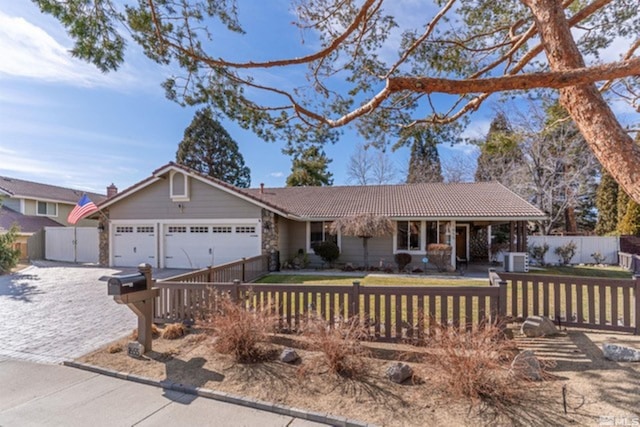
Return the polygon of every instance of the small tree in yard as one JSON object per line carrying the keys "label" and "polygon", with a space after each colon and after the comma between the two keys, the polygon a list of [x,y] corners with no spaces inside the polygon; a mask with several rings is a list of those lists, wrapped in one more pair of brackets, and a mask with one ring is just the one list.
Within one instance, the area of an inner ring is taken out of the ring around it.
{"label": "small tree in yard", "polygon": [[340,254],[340,250],[337,244],[332,241],[323,241],[317,243],[313,245],[312,249],[316,255],[320,256],[324,263],[328,264],[331,267],[334,261],[338,259]]}
{"label": "small tree in yard", "polygon": [[562,265],[568,265],[575,254],[577,247],[577,245],[572,241],[565,245],[555,248],[554,253],[560,257],[559,260]]}
{"label": "small tree in yard", "polygon": [[17,265],[20,255],[20,249],[14,249],[13,246],[17,238],[18,229],[16,226],[12,226],[7,232],[0,234],[0,274],[9,272],[14,267]]}
{"label": "small tree in yard", "polygon": [[529,253],[534,261],[535,261],[537,265],[541,266],[545,266],[545,256],[549,249],[549,245],[545,243],[546,244],[540,245],[533,245],[529,247]]}
{"label": "small tree in yard", "polygon": [[363,245],[363,259],[365,268],[369,268],[368,257],[368,240],[373,237],[378,237],[392,235],[394,231],[393,222],[387,217],[368,213],[354,216],[341,218],[333,222],[331,226],[330,233],[335,234],[340,233],[345,236],[352,236],[361,238]]}

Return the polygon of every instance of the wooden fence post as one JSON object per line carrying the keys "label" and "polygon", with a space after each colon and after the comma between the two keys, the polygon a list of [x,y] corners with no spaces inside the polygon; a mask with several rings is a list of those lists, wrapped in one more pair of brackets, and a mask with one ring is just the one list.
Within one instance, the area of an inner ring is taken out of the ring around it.
{"label": "wooden fence post", "polygon": [[234,280],[233,281],[233,287],[231,293],[231,298],[233,302],[238,302],[239,300],[240,286],[240,280],[236,279]]}
{"label": "wooden fence post", "polygon": [[499,283],[500,290],[499,295],[498,318],[505,318],[507,313],[507,282],[502,279]]}
{"label": "wooden fence post", "polygon": [[640,275],[634,275],[633,277],[635,281],[634,296],[635,300],[634,309],[635,327],[634,331],[634,335],[640,335]]}
{"label": "wooden fence post", "polygon": [[350,317],[359,316],[360,310],[360,281],[353,281],[353,285],[351,297],[352,299],[350,306],[351,306],[351,310]]}

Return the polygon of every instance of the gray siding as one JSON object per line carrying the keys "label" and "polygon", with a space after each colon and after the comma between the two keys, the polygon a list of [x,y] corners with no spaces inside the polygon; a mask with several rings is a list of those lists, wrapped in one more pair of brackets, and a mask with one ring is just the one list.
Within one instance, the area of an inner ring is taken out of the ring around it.
{"label": "gray siding", "polygon": [[[395,265],[393,250],[392,236],[372,238],[368,240],[369,265],[378,267],[381,260],[383,265],[390,264]],[[341,241],[341,254],[338,263],[351,263],[355,266],[363,266],[363,255],[362,238],[342,236]]]}
{"label": "gray siding", "polygon": [[[110,207],[110,219],[125,219],[222,219],[261,218],[261,208],[251,203],[197,180],[190,179],[190,202],[173,202],[170,198],[169,180],[161,180],[142,189]],[[183,206],[182,211],[179,206]]]}
{"label": "gray siding", "polygon": [[278,245],[280,252],[280,263],[284,262],[292,256],[291,250],[289,246],[290,229],[293,222],[282,217],[278,217],[278,233],[279,231],[278,240],[279,238]]}

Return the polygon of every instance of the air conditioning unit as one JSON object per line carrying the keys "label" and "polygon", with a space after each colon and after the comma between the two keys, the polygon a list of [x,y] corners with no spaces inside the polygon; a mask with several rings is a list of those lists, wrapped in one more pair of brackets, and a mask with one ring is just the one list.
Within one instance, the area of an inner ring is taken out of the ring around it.
{"label": "air conditioning unit", "polygon": [[528,272],[529,268],[528,253],[524,252],[510,252],[505,254],[504,263],[504,268],[506,272]]}

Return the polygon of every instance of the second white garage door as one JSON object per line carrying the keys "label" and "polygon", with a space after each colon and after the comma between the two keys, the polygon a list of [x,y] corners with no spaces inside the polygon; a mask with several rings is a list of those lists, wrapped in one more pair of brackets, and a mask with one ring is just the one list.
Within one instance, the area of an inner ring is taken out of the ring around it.
{"label": "second white garage door", "polygon": [[261,251],[257,224],[187,225],[164,225],[164,267],[169,268],[202,268],[238,260],[244,257],[251,257],[259,255]]}

